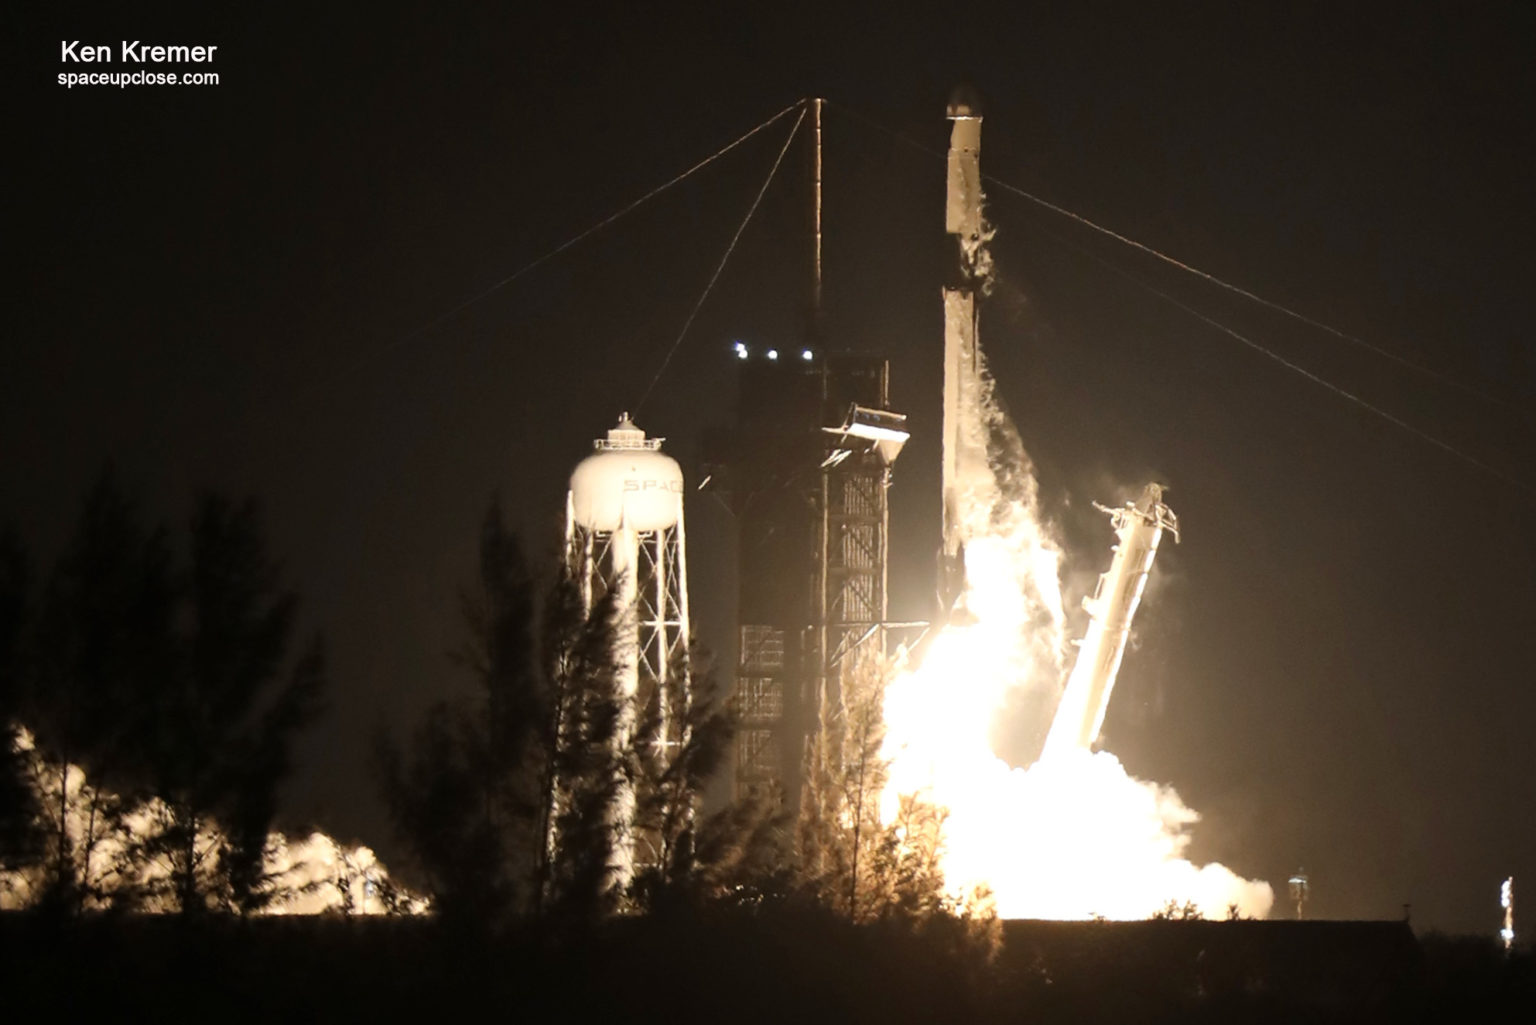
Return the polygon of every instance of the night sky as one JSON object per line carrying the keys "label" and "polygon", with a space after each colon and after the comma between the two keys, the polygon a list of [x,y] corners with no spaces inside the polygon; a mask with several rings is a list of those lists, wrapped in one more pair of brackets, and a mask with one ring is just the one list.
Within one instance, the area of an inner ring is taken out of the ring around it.
{"label": "night sky", "polygon": [[[155,516],[183,523],[199,487],[257,496],[309,628],[324,629],[331,658],[330,712],[304,739],[288,814],[391,851],[367,765],[371,738],[467,684],[444,656],[460,639],[456,590],[471,579],[479,517],[497,491],[533,553],[554,552],[569,470],[620,411],[638,404],[784,141],[789,118],[592,238],[447,319],[443,315],[803,96],[826,96],[826,331],[832,346],[889,354],[895,406],[913,419],[892,492],[893,615],[928,616],[938,535],[939,290],[951,257],[942,212],[944,106],[952,86],[971,81],[984,97],[983,171],[1434,372],[1421,373],[1202,282],[992,186],[999,287],[982,311],[982,339],[1071,559],[1068,587],[1080,595],[1107,564],[1110,532],[1090,501],[1121,501],[1150,478],[1168,483],[1185,541],[1163,548],[1106,724],[1105,741],[1135,775],[1171,784],[1204,816],[1190,854],[1275,883],[1305,865],[1316,917],[1398,918],[1409,901],[1416,926],[1492,933],[1500,879],[1536,895],[1536,542],[1536,346],[1531,333],[1536,8],[1528,4],[1072,4],[1074,14],[946,8],[855,16],[542,5],[542,12],[384,14],[314,5],[301,15],[108,12],[13,15],[10,249],[20,259],[0,366],[0,510],[47,560],[68,534],[84,490],[110,458]],[[809,288],[807,159],[803,134],[639,419],[696,478],[701,439],[731,418],[735,376],[730,343],[797,345]],[[62,88],[60,41],[217,44],[217,87]],[[687,507],[693,604],[704,638],[729,655],[735,591],[730,517],[705,494]],[[1480,469],[1283,367],[1156,294],[1163,293],[1486,465]]]}

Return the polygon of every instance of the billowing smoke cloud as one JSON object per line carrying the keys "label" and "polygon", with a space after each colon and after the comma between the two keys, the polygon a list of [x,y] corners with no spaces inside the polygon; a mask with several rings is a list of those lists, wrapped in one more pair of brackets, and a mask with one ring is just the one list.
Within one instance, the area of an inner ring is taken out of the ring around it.
{"label": "billowing smoke cloud", "polygon": [[[14,747],[25,759],[31,784],[43,808],[67,807],[64,830],[69,856],[90,893],[86,907],[106,907],[118,890],[150,895],[136,904],[146,912],[173,910],[163,894],[171,872],[168,863],[145,851],[144,839],[154,836],[168,818],[166,806],[156,798],[143,801],[109,824],[92,819],[93,808],[120,804],[114,795],[94,788],[78,765],[61,766],[42,758],[27,730],[16,731]],[[277,915],[334,912],[353,914],[424,913],[429,904],[395,884],[372,850],[365,846],[346,846],[318,830],[303,838],[270,833],[264,851],[264,872],[278,897],[257,913]],[[46,881],[39,866],[0,871],[0,911],[29,907],[40,898]],[[199,831],[194,844],[213,862],[224,842],[216,824]]]}

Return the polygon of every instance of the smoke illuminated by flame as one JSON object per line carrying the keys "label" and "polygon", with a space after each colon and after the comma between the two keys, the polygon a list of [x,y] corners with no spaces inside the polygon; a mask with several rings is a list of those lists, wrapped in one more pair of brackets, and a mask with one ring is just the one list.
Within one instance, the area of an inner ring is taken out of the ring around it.
{"label": "smoke illuminated by flame", "polygon": [[[67,858],[73,862],[88,895],[84,906],[91,911],[111,908],[113,895],[136,889],[152,894],[135,905],[138,910],[155,913],[177,910],[168,896],[171,867],[163,858],[134,851],[164,827],[168,810],[157,797],[136,804],[116,824],[95,823],[95,841],[87,847],[85,840],[89,812],[99,797],[116,804],[112,795],[94,789],[79,765],[54,763],[37,751],[31,732],[18,728],[7,741],[6,730],[0,729],[0,743],[9,742],[21,756],[35,796],[45,808],[67,807],[64,825]],[[345,846],[324,833],[315,830],[305,837],[269,833],[264,853],[264,875],[279,897],[256,912],[267,915],[319,914],[329,912],[366,915],[393,913],[423,914],[430,903],[394,882],[368,846]],[[0,867],[0,911],[20,910],[36,905],[49,885],[41,863],[13,869]],[[213,862],[224,840],[215,824],[208,822],[193,842],[204,857]]]}
{"label": "smoke illuminated by flame", "polygon": [[1033,470],[1012,427],[990,399],[989,386],[970,426],[993,434],[992,457],[985,478],[967,481],[966,590],[950,623],[935,637],[921,663],[890,682],[885,699],[885,755],[892,763],[882,806],[888,820],[902,794],[918,794],[946,810],[943,868],[948,885],[959,894],[987,886],[1002,918],[1148,918],[1172,903],[1181,909],[1192,903],[1204,917],[1225,917],[1233,905],[1243,916],[1264,917],[1274,898],[1268,883],[1245,880],[1219,864],[1196,866],[1183,857],[1199,814],[1187,807],[1171,787],[1132,778],[1112,753],[1072,751],[1019,768],[994,755],[990,740],[1010,698],[1022,694],[1055,698],[1070,670],[1060,585],[1061,553],[1039,516]]}

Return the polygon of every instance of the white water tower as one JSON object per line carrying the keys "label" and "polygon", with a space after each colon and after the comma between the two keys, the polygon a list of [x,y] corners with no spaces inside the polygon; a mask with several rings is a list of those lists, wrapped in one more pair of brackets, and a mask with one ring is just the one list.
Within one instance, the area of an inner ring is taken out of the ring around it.
{"label": "white water tower", "polygon": [[[594,452],[579,463],[571,477],[567,511],[566,558],[587,610],[611,591],[617,593],[618,625],[614,642],[620,661],[620,687],[627,699],[618,743],[627,743],[638,707],[658,700],[663,718],[663,742],[675,742],[688,689],[687,679],[669,679],[674,672],[685,673],[689,639],[682,473],[677,462],[660,451],[662,438],[649,438],[624,413],[605,437],[594,441]],[[615,852],[616,885],[622,888],[632,876],[637,855],[633,823],[635,793],[626,784],[614,809],[621,839]]]}

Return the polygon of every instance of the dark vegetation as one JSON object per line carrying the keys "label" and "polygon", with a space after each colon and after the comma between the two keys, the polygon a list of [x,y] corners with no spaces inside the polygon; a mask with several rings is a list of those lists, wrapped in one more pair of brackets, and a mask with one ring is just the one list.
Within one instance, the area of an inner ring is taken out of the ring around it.
{"label": "dark vegetation", "polygon": [[[984,960],[996,940],[989,913],[945,899],[937,869],[942,820],[925,812],[903,819],[904,834],[878,822],[881,666],[861,668],[846,722],[825,724],[813,785],[798,803],[771,792],[706,813],[700,796],[728,753],[734,722],[702,651],[682,653],[659,683],[623,692],[622,610],[611,591],[589,600],[563,566],[543,573],[529,566],[494,502],[481,526],[479,572],[461,597],[466,637],[453,659],[476,682],[472,697],[433,706],[407,739],[380,737],[376,768],[404,854],[401,874],[419,886],[441,928],[490,936],[533,929],[551,937],[584,935],[612,919],[777,907],[824,908],[854,923],[885,922],[931,933],[938,919],[953,919]],[[324,672],[318,637],[291,654],[296,598],[281,587],[253,505],[206,494],[197,504],[184,539],[165,526],[150,526],[108,469],[86,497],[73,536],[53,566],[41,575],[14,534],[0,536],[0,704],[6,731],[0,788],[0,864],[13,882],[8,903],[67,918],[102,912],[175,911],[185,917],[262,911],[292,896],[263,870],[290,741],[317,710]],[[406,908],[399,892],[388,888],[386,904]]]}
{"label": "dark vegetation", "polygon": [[[575,580],[562,570],[541,592],[494,503],[482,525],[479,580],[462,597],[469,639],[455,657],[479,685],[471,700],[434,705],[407,745],[381,740],[378,770],[400,839],[445,924],[495,931],[528,920],[559,931],[583,927],[618,912],[639,913],[729,887],[754,846],[773,843],[764,826],[773,815],[769,806],[734,807],[705,818],[699,806],[701,792],[726,755],[733,725],[700,652],[674,665],[660,688],[627,696],[620,687],[622,652],[614,626],[623,613],[611,591],[586,608]],[[634,848],[632,877],[621,869],[616,849],[627,843]]]}
{"label": "dark vegetation", "polygon": [[[184,916],[255,911],[283,895],[265,874],[263,855],[277,811],[277,788],[289,769],[288,741],[318,711],[325,665],[318,636],[292,655],[296,596],[280,586],[277,566],[267,553],[256,506],[210,494],[198,499],[181,550],[166,526],[148,527],[108,470],[87,495],[71,541],[49,573],[37,579],[19,541],[7,534],[0,555],[0,690],[5,722],[3,861],[0,867],[21,873],[31,903],[50,913],[74,915],[90,911],[174,910]],[[19,751],[24,726],[36,748]]]}
{"label": "dark vegetation", "polygon": [[553,943],[539,930],[515,928],[491,936],[458,932],[433,919],[324,917],[304,919],[211,917],[192,924],[161,917],[91,918],[64,923],[30,916],[0,916],[7,1010],[18,1022],[43,1013],[66,1020],[125,1013],[235,1021],[310,1020],[440,1020],[456,1014],[511,1021],[1124,1023],[1129,1022],[1408,1022],[1527,1021],[1536,996],[1536,960],[1528,947],[1507,958],[1491,940],[1427,936],[1417,943],[1405,924],[1363,923],[1365,930],[1333,930],[1330,923],[1257,922],[1007,923],[1001,955],[989,965],[908,929],[853,923],[823,907],[785,906],[613,918],[575,942]]}
{"label": "dark vegetation", "polygon": [[[690,652],[655,690],[623,694],[613,598],[584,603],[576,580],[530,567],[494,503],[482,524],[478,574],[462,596],[466,638],[453,659],[476,684],[469,697],[433,706],[407,738],[380,737],[376,768],[408,863],[396,867],[431,900],[429,913],[278,918],[251,915],[289,896],[261,868],[291,738],[315,712],[324,675],[318,639],[293,650],[295,596],[281,588],[252,504],[204,496],[181,546],[167,528],[146,528],[109,473],[90,492],[68,550],[42,575],[13,534],[0,535],[0,716],[11,742],[30,729],[36,755],[6,743],[0,758],[0,867],[35,881],[30,910],[0,915],[6,1007],[21,1021],[32,1011],[72,1020],[128,1011],[237,1020],[434,1018],[468,1012],[534,1020],[747,1021],[1441,1021],[1532,1010],[1536,979],[1529,948],[1508,957],[1491,943],[1431,936],[1419,942],[1404,923],[1202,922],[1171,911],[1146,923],[998,923],[984,893],[960,902],[942,888],[943,811],[909,799],[893,825],[880,822],[883,666],[860,665],[811,750],[797,817],[772,792],[707,813],[699,798],[728,751],[734,723],[702,653]],[[58,785],[69,762],[84,768],[93,787]],[[629,872],[615,855],[629,840],[636,854]]]}
{"label": "dark vegetation", "polygon": [[[494,503],[482,525],[478,579],[462,598],[469,638],[455,658],[477,681],[472,699],[433,706],[408,743],[380,742],[379,771],[413,877],[423,880],[445,925],[488,932],[535,928],[550,936],[583,935],[612,916],[760,913],[765,906],[825,909],[855,923],[883,921],[932,935],[941,920],[985,962],[995,941],[994,920],[983,905],[963,905],[946,897],[937,865],[942,823],[938,815],[910,813],[894,828],[879,823],[878,798],[886,777],[879,756],[884,666],[862,666],[848,695],[846,720],[825,724],[813,755],[815,771],[793,823],[781,794],[765,793],[706,814],[700,796],[728,752],[734,724],[703,653],[695,650],[672,666],[664,681],[626,697],[619,684],[623,652],[613,591],[585,606],[577,582],[562,568],[540,586]],[[634,847],[632,876],[615,853],[627,843]]]}

